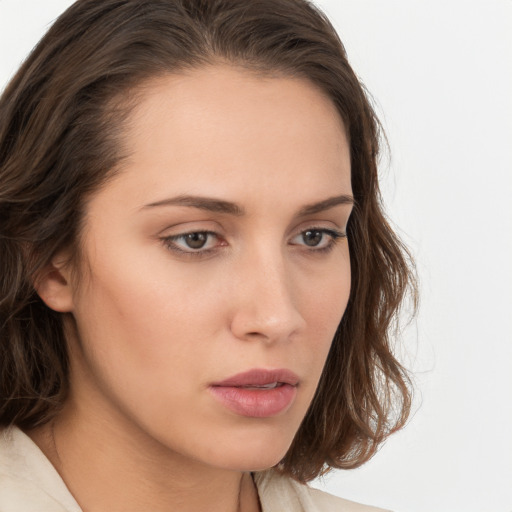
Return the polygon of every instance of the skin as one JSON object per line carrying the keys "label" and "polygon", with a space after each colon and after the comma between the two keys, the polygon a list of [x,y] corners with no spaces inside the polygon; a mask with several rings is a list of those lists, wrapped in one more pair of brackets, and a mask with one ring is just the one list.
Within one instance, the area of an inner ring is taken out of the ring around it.
{"label": "skin", "polygon": [[[103,510],[119,511],[166,510],[226,512],[237,510],[239,492],[243,510],[259,510],[258,498],[249,472],[270,468],[285,455],[314,395],[336,329],[346,307],[350,288],[349,246],[345,237],[332,238],[330,231],[345,232],[352,205],[340,204],[304,214],[304,207],[339,195],[351,196],[349,149],[344,126],[332,102],[309,81],[282,76],[267,77],[224,64],[155,79],[146,85],[126,129],[124,141],[132,153],[117,176],[94,195],[87,206],[83,243],[83,281],[77,282],[71,269],[63,265],[66,253],[57,255],[37,291],[49,307],[65,313],[70,355],[70,395],[63,410],[51,424],[29,433],[55,466],[84,511]],[[241,417],[213,398],[208,385],[252,368],[289,368],[300,378],[292,405],[273,417],[261,418]],[[186,194],[236,203],[244,214],[209,210],[188,205],[153,205]],[[205,247],[193,250],[180,235],[208,231]],[[314,247],[304,231],[318,229]]]}

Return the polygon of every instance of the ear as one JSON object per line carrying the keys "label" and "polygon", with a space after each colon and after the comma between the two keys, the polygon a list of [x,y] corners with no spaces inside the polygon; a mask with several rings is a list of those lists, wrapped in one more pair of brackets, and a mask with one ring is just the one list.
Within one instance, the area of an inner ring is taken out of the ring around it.
{"label": "ear", "polygon": [[48,307],[58,312],[71,312],[73,309],[73,291],[69,261],[63,253],[55,256],[52,260],[41,272],[35,281],[34,286],[36,291],[39,296]]}

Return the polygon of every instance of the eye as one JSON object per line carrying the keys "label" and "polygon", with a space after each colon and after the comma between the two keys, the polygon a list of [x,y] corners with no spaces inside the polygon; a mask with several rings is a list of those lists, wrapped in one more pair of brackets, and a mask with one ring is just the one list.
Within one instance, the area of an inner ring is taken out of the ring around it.
{"label": "eye", "polygon": [[210,235],[207,233],[201,232],[196,233],[191,233],[181,236],[181,237],[188,248],[193,249],[199,249],[203,248],[206,244]]}
{"label": "eye", "polygon": [[207,253],[215,249],[218,245],[222,245],[222,242],[216,233],[208,231],[197,231],[170,236],[162,239],[166,247],[172,251],[191,254],[202,254]]}
{"label": "eye", "polygon": [[307,246],[314,247],[320,245],[324,238],[325,233],[319,230],[309,230],[302,233],[302,238],[304,242]]}
{"label": "eye", "polygon": [[347,237],[345,233],[336,230],[323,228],[310,228],[303,231],[290,240],[292,245],[302,245],[314,251],[327,251],[333,248],[338,239]]}

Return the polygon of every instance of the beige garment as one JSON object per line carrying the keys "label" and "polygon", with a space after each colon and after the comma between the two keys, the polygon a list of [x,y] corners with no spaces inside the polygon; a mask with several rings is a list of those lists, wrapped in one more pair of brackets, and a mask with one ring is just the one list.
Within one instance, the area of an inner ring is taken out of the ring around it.
{"label": "beige garment", "polygon": [[[17,427],[0,431],[0,512],[82,512],[78,504],[53,466],[33,441]],[[264,512],[385,512],[380,509],[357,504],[295,482],[270,470],[255,474],[255,480]]]}

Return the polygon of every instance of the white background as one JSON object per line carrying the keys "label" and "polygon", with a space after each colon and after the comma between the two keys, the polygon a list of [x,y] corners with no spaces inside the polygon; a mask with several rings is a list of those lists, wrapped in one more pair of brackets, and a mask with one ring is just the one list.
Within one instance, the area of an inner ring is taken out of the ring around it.
{"label": "white background", "polygon": [[[333,473],[317,485],[344,497],[403,512],[512,512],[512,206],[512,0],[322,0],[317,2],[328,14],[340,33],[354,68],[373,95],[391,144],[391,157],[383,160],[382,187],[390,215],[416,257],[421,285],[421,308],[416,322],[404,333],[405,362],[414,372],[417,387],[415,413],[405,430],[393,436],[369,464],[355,471]],[[0,89],[4,85],[50,22],[72,2],[68,0],[0,0]]]}

